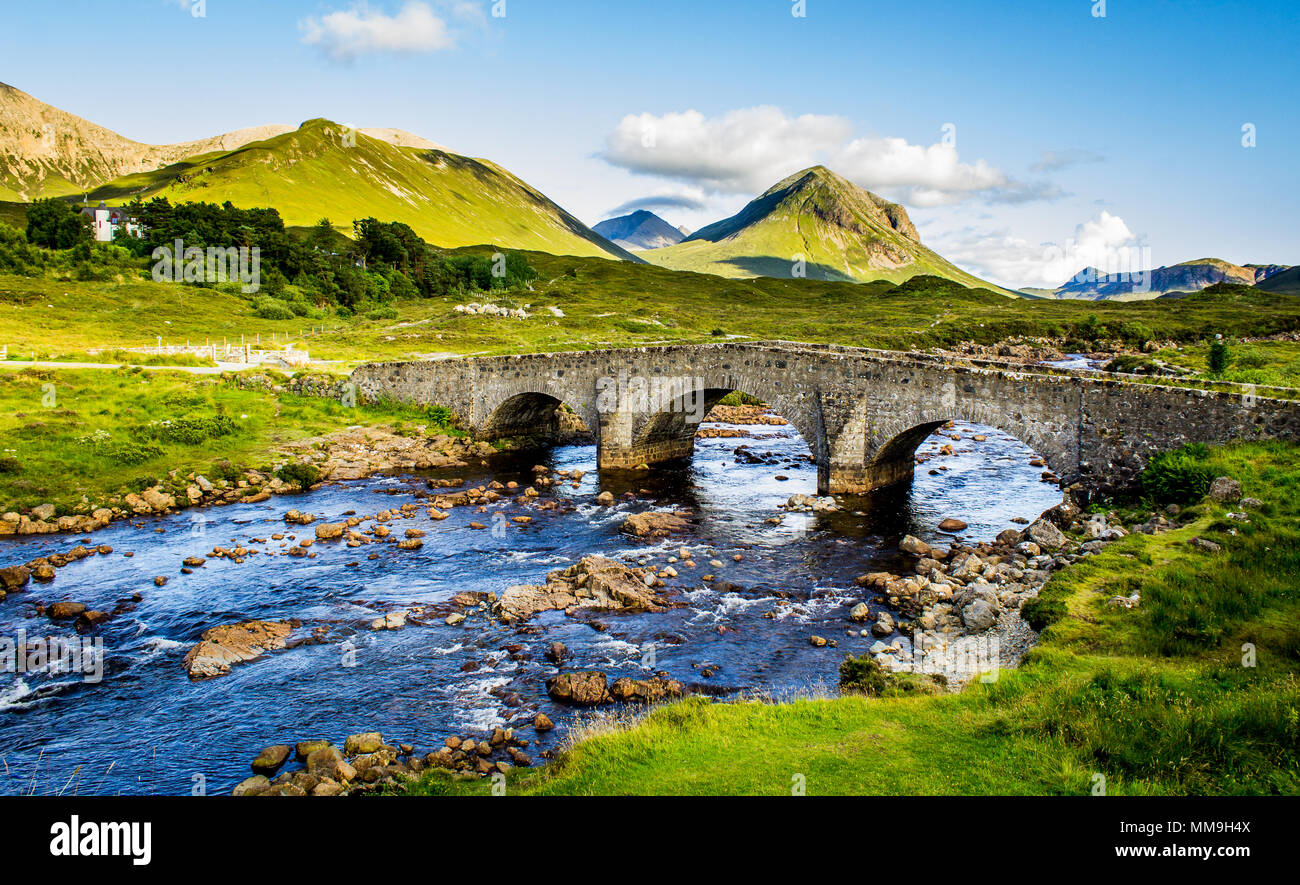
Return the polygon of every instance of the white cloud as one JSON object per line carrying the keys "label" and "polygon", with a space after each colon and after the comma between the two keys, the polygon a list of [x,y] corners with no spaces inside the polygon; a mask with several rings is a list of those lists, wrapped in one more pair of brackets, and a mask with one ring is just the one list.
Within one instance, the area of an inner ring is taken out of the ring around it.
{"label": "white cloud", "polygon": [[825,152],[842,143],[850,134],[849,124],[840,117],[809,115],[791,118],[775,107],[757,107],[728,112],[720,117],[708,118],[694,109],[657,116],[647,113],[625,116],[608,138],[604,158],[612,164],[637,172],[689,182],[717,193],[751,193],[762,191],[789,174],[818,163]]}
{"label": "white cloud", "polygon": [[[299,22],[303,43],[316,46],[336,61],[350,61],[362,55],[380,53],[420,53],[455,48],[456,38],[446,18],[436,13],[427,3],[409,0],[392,16],[359,1],[348,9],[331,12],[319,18],[312,16]],[[450,6],[453,16],[468,18],[481,11],[472,3],[456,2]]]}
{"label": "white cloud", "polygon": [[1085,268],[1095,267],[1106,273],[1145,270],[1151,267],[1149,249],[1142,245],[1121,217],[1104,210],[1097,217],[1077,225],[1073,236],[1060,243],[1032,243],[1007,231],[986,231],[968,227],[952,233],[935,235],[931,245],[948,259],[980,276],[1010,287],[1056,288]]}
{"label": "white cloud", "polygon": [[852,138],[852,125],[843,117],[811,115],[792,117],[772,106],[735,110],[712,119],[693,109],[656,116],[648,113],[625,116],[608,138],[603,157],[610,163],[636,172],[686,182],[716,193],[759,193],[788,175],[821,162],[865,188],[915,206],[943,205],[978,197],[991,202],[1011,203],[1056,198],[1061,191],[1049,183],[1021,183],[981,159],[972,164],[961,162],[955,147],[947,144],[918,145],[901,138]]}
{"label": "white cloud", "polygon": [[833,155],[830,162],[833,169],[853,181],[871,190],[884,192],[911,205],[925,207],[954,203],[976,196],[982,196],[994,202],[1022,202],[1031,199],[1046,199],[1058,194],[1050,186],[1026,184],[1015,180],[980,159],[973,164],[961,162],[955,146],[939,143],[927,146],[912,144],[901,137],[859,138],[845,145]]}

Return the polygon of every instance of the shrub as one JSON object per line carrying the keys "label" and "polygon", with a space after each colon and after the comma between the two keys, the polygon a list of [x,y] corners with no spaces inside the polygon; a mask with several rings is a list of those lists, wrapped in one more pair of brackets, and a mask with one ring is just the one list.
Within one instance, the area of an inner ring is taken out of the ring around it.
{"label": "shrub", "polygon": [[22,464],[16,457],[10,456],[0,457],[0,474],[15,474],[21,472],[22,468]]}
{"label": "shrub", "polygon": [[1067,612],[1065,603],[1061,600],[1040,594],[1024,603],[1020,611],[1022,619],[1038,632],[1064,618]]}
{"label": "shrub", "polygon": [[874,697],[881,696],[887,685],[887,676],[878,663],[867,653],[857,657],[847,656],[839,667],[839,683],[842,691],[856,692]]}
{"label": "shrub", "polygon": [[320,470],[313,465],[303,462],[292,462],[282,466],[274,472],[284,482],[296,485],[303,489],[307,489],[318,482],[320,478]]}
{"label": "shrub", "polygon": [[[163,453],[161,447],[154,443],[148,442],[123,442],[104,449],[102,453],[108,456],[111,460],[123,464],[139,464],[159,456]],[[149,487],[156,483],[150,483]]]}
{"label": "shrub", "polygon": [[236,422],[228,416],[220,414],[208,417],[191,417],[154,422],[142,429],[141,435],[161,441],[191,445],[198,445],[212,438],[226,436],[234,433],[237,428]]}
{"label": "shrub", "polygon": [[372,320],[391,320],[398,318],[398,313],[396,309],[390,306],[386,306],[377,308],[366,313],[366,318]]}
{"label": "shrub", "polygon": [[1154,503],[1162,505],[1173,504],[1183,505],[1198,501],[1206,495],[1215,476],[1215,471],[1206,462],[1210,453],[1204,444],[1190,444],[1180,448],[1154,456],[1140,476],[1140,485],[1144,496]]}
{"label": "shrub", "polygon": [[447,406],[437,405],[429,405],[426,410],[429,420],[436,425],[445,426],[451,424],[454,418],[452,411]]}
{"label": "shrub", "polygon": [[254,313],[260,318],[272,320],[289,320],[294,319],[295,314],[285,302],[270,296],[261,296],[256,298],[253,304]]}
{"label": "shrub", "polygon": [[1230,353],[1228,345],[1221,340],[1216,340],[1210,344],[1208,355],[1208,365],[1211,373],[1220,374],[1226,370],[1230,362]]}

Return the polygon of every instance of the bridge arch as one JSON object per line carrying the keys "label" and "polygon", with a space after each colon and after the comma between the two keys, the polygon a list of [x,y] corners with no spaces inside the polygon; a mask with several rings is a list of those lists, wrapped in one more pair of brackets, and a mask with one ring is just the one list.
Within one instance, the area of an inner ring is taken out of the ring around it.
{"label": "bridge arch", "polygon": [[697,392],[698,402],[692,404],[691,397],[677,397],[664,404],[645,421],[638,430],[632,442],[638,447],[679,449],[683,458],[691,454],[696,433],[711,411],[727,396],[733,393],[744,393],[759,399],[768,408],[786,420],[801,436],[815,458],[818,428],[810,425],[804,416],[794,409],[784,410],[778,405],[741,388],[707,387]]}
{"label": "bridge arch", "polygon": [[849,423],[861,429],[857,438],[851,426],[837,441],[831,486],[835,492],[863,492],[909,480],[912,476],[917,448],[936,431],[948,423],[957,421],[994,428],[1022,442],[1041,458],[1052,472],[1069,482],[1076,477],[1078,468],[1073,425],[1067,420],[1052,422],[1025,414],[1012,402],[1004,402],[985,396],[974,399],[956,399],[948,389],[934,401],[903,409],[891,408],[892,403],[869,398],[859,410],[860,421]]}
{"label": "bridge arch", "polygon": [[563,388],[523,384],[496,391],[496,395],[482,402],[482,419],[476,423],[476,437],[483,440],[507,438],[536,437],[541,439],[556,438],[578,431],[593,432],[595,419],[586,413],[584,399]]}

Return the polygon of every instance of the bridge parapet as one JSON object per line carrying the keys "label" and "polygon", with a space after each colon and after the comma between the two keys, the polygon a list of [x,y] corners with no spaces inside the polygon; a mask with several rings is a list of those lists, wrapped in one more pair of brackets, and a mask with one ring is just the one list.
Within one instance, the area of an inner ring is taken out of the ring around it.
{"label": "bridge parapet", "polygon": [[361,396],[446,405],[479,437],[546,436],[562,428],[556,409],[566,406],[596,436],[601,469],[624,469],[689,456],[700,419],[727,393],[740,390],[764,401],[799,430],[817,464],[820,493],[860,493],[910,478],[917,445],[935,429],[954,419],[996,427],[1029,444],[1066,485],[1077,483],[1085,491],[1109,491],[1131,485],[1151,454],[1189,442],[1221,443],[1236,439],[1300,439],[1300,401],[1257,396],[1253,390],[1219,391],[1120,380],[1088,371],[1051,370],[921,354],[791,342],[723,342],[717,343],[367,364],[352,375]]}

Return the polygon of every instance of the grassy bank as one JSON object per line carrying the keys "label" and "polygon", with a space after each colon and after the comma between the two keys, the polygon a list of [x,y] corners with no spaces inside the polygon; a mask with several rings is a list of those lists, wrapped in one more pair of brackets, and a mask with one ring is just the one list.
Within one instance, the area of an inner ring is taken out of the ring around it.
{"label": "grassy bank", "polygon": [[[1107,794],[1294,794],[1300,791],[1300,531],[1300,447],[1281,444],[1254,444],[1211,450],[1202,466],[1214,475],[1231,475],[1264,504],[1243,523],[1226,517],[1241,506],[1202,501],[1182,512],[1177,529],[1160,535],[1132,534],[1055,575],[1041,595],[1059,615],[1022,667],[955,695],[811,698],[787,703],[683,701],[654,710],[632,724],[597,724],[548,767],[512,771],[507,790],[517,794],[786,794],[802,779],[808,794],[1088,794],[1103,775]],[[421,795],[481,793],[491,789],[484,781],[459,781],[433,771],[411,789]],[[1108,606],[1106,600],[1138,592],[1142,599],[1137,609]],[[1194,537],[1214,541],[1224,552],[1207,553],[1189,543]]]}
{"label": "grassy bank", "polygon": [[400,422],[430,424],[427,413],[418,407],[380,404],[348,408],[333,400],[238,387],[217,376],[198,376],[177,371],[26,369],[5,371],[0,390],[0,505],[5,510],[21,511],[43,503],[55,503],[59,516],[86,513],[98,506],[111,506],[126,495],[195,471],[213,478],[238,478],[244,469],[269,467],[284,459],[275,452],[281,444],[355,425],[385,425]]}

